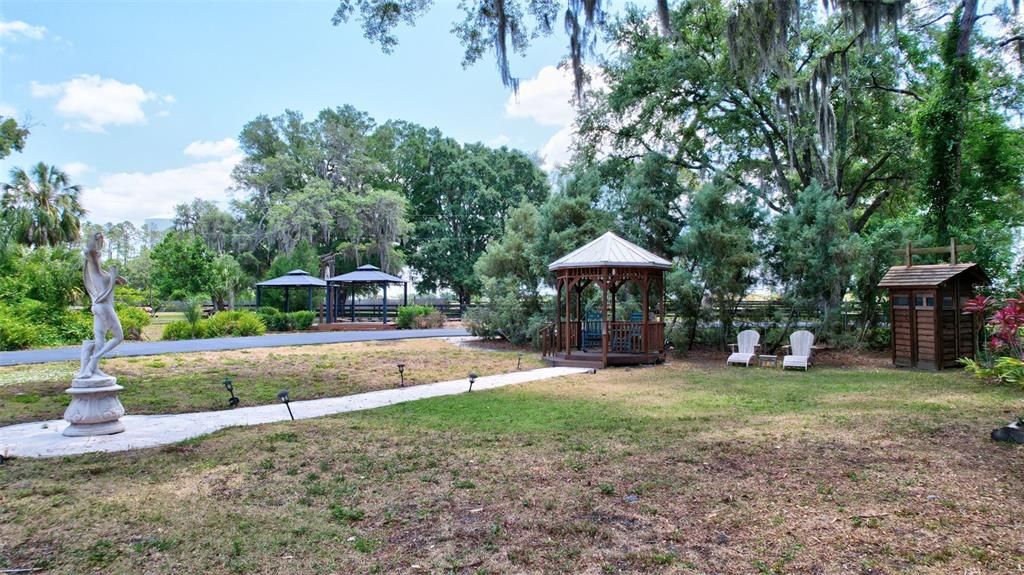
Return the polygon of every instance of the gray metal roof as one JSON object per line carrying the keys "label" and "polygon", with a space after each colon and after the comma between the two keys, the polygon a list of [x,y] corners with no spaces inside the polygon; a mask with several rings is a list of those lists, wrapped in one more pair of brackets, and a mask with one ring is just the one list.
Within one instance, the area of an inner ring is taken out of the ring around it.
{"label": "gray metal roof", "polygon": [[401,278],[382,271],[378,267],[371,265],[364,265],[351,272],[328,278],[327,282],[336,283],[407,283],[407,280]]}
{"label": "gray metal roof", "polygon": [[318,278],[312,276],[307,272],[301,269],[297,269],[289,272],[285,275],[255,284],[262,287],[326,287],[326,282]]}
{"label": "gray metal roof", "polygon": [[669,261],[654,254],[610,232],[606,233],[596,239],[560,258],[549,265],[549,270],[585,267],[634,267],[664,269],[669,269],[673,266]]}
{"label": "gray metal roof", "polygon": [[901,287],[934,287],[959,275],[968,272],[972,283],[988,283],[989,279],[982,269],[976,263],[961,263],[959,264],[936,264],[926,265],[896,266],[891,267],[879,283],[878,287],[890,288]]}

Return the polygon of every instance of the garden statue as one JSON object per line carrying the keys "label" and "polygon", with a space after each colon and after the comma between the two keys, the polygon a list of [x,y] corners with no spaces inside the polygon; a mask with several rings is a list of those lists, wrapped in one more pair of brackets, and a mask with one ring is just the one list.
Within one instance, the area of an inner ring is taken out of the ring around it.
{"label": "garden statue", "polygon": [[[71,424],[62,433],[67,436],[87,436],[113,434],[124,431],[124,425],[118,419],[124,415],[124,409],[116,394],[124,388],[116,384],[116,379],[99,370],[99,361],[123,341],[123,331],[114,306],[114,287],[125,282],[117,274],[117,269],[112,266],[108,272],[101,267],[100,262],[104,241],[102,233],[96,233],[88,239],[85,251],[84,283],[91,300],[94,339],[84,341],[82,346],[80,371],[66,392],[73,396],[63,418]],[[108,331],[113,337],[107,339]]]}

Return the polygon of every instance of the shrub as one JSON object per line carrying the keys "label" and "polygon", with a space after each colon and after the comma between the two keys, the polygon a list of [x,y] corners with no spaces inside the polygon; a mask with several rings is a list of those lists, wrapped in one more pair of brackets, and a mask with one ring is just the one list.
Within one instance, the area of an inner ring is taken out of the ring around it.
{"label": "shrub", "polygon": [[413,323],[417,329],[430,329],[443,327],[447,318],[440,311],[432,310],[428,314],[415,316]]}
{"label": "shrub", "polygon": [[420,317],[427,316],[436,311],[432,306],[416,305],[399,307],[396,319],[396,326],[400,329],[410,329],[417,326],[416,320]]}
{"label": "shrub", "polygon": [[[165,327],[162,336],[162,340],[180,340],[193,338],[193,326],[188,321],[182,320],[169,323]],[[195,331],[202,331],[201,328]],[[199,323],[196,328],[199,328]]]}
{"label": "shrub", "polygon": [[316,316],[315,312],[311,311],[297,311],[289,314],[291,321],[292,328],[298,330],[306,330],[311,327]]}
{"label": "shrub", "polygon": [[10,314],[6,313],[7,310],[0,307],[0,351],[5,351],[26,349],[37,345],[37,338],[35,329],[21,318],[17,318]]}
{"label": "shrub", "polygon": [[123,330],[126,340],[141,340],[143,328],[147,326],[151,323],[151,318],[149,314],[138,307],[121,304],[116,304],[116,311]]}

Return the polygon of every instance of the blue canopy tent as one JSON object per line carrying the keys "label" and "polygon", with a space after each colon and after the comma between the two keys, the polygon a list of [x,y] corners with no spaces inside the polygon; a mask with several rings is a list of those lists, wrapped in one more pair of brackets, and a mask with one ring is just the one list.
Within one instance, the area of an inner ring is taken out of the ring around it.
{"label": "blue canopy tent", "polygon": [[361,285],[379,285],[383,287],[383,323],[387,323],[388,304],[387,297],[387,289],[389,284],[403,284],[403,305],[408,305],[408,281],[399,277],[387,273],[372,265],[364,265],[351,272],[332,277],[327,279],[327,294],[328,304],[327,321],[334,324],[344,313],[343,305],[345,297],[337,298],[337,288],[347,285],[347,293],[351,299],[350,306],[350,321],[356,322],[354,290]]}
{"label": "blue canopy tent", "polygon": [[285,292],[285,312],[290,311],[290,300],[289,295],[292,288],[306,288],[309,309],[313,311],[313,288],[327,288],[328,284],[323,280],[312,276],[306,271],[299,269],[295,269],[282,276],[261,282],[255,284],[256,290],[256,305],[258,309],[262,303],[262,290],[265,288],[283,288]]}

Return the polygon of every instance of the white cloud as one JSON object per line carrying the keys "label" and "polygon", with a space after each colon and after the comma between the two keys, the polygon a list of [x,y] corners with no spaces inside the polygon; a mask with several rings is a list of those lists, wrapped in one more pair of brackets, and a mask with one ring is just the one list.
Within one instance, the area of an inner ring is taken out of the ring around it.
{"label": "white cloud", "polygon": [[78,161],[65,164],[60,169],[73,179],[76,179],[91,171],[92,169],[89,165],[82,162],[76,162]]}
{"label": "white cloud", "polygon": [[83,206],[89,211],[88,219],[93,222],[117,222],[126,220],[141,224],[144,219],[159,214],[174,213],[174,207],[198,197],[225,205],[228,198],[228,188],[232,186],[231,173],[235,165],[243,158],[243,154],[234,154],[219,159],[153,172],[125,172],[101,175],[97,186],[84,189],[82,195]]}
{"label": "white cloud", "polygon": [[[538,71],[536,76],[520,83],[519,94],[511,94],[505,105],[506,115],[513,118],[529,119],[542,126],[557,126],[558,130],[548,139],[539,152],[543,159],[543,168],[549,171],[568,162],[572,156],[571,147],[576,128],[575,124],[576,112],[572,101],[574,94],[574,83],[571,71],[551,66],[547,66]],[[604,90],[606,85],[598,69],[588,69],[591,76],[590,90]]]}
{"label": "white cloud", "polygon": [[16,108],[5,103],[0,103],[0,116],[9,118],[13,118],[17,116],[17,112]]}
{"label": "white cloud", "polygon": [[568,163],[572,158],[572,144],[576,129],[575,124],[570,124],[563,127],[554,134],[542,147],[539,153],[543,159],[542,168],[546,171],[550,172],[555,169]]}
{"label": "white cloud", "polygon": [[46,28],[42,26],[35,26],[19,20],[13,21],[0,21],[0,39],[17,40],[22,39],[35,40],[39,40],[43,39],[46,33]]}
{"label": "white cloud", "polygon": [[502,146],[506,146],[510,144],[511,140],[506,134],[499,134],[498,136],[487,141],[486,144],[490,147],[494,148],[498,148]]}
{"label": "white cloud", "polygon": [[574,120],[575,114],[571,101],[573,94],[573,81],[571,72],[551,66],[546,66],[540,70],[535,77],[521,82],[518,94],[512,93],[506,102],[505,109],[507,115],[514,118],[529,118],[542,125],[564,126]]}
{"label": "white cloud", "polygon": [[65,82],[53,84],[43,84],[33,81],[31,85],[31,94],[38,98],[59,97],[55,109],[57,113],[72,120],[72,125],[89,131],[103,132],[106,126],[142,124],[146,122],[146,114],[142,104],[154,101],[169,103],[168,96],[145,90],[137,84],[126,84],[114,79],[102,78],[97,75],[79,75]]}
{"label": "white cloud", "polygon": [[185,148],[183,153],[187,156],[205,158],[221,158],[237,154],[239,150],[238,142],[233,138],[228,137],[218,141],[208,141],[200,140],[192,142]]}

